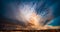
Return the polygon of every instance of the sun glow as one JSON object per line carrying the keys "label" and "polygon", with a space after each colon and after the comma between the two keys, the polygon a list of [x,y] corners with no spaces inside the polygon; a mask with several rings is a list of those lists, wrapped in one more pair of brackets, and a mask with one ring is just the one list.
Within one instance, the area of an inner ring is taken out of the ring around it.
{"label": "sun glow", "polygon": [[[22,21],[27,24],[27,26],[29,26],[35,29],[41,30],[40,29],[48,29],[45,26],[44,27],[42,22],[44,22],[47,18],[43,18],[42,16],[36,13],[36,10],[35,9],[36,9],[36,4],[33,5],[32,4],[23,4],[23,5],[20,5],[20,7],[19,7],[19,16],[18,16],[18,20]],[[46,11],[45,11],[46,12]],[[27,23],[28,23],[28,24]]]}
{"label": "sun glow", "polygon": [[[32,7],[32,5],[27,5],[29,4],[25,5],[23,6],[25,7],[21,6],[19,10],[20,10],[20,16],[23,21],[26,22],[26,21],[30,23],[31,25],[32,23],[31,27],[35,27],[40,25],[39,22],[40,20],[41,22],[40,17],[41,19],[40,15],[37,14],[35,10],[36,6],[35,3]],[[22,7],[24,8],[21,8]]]}

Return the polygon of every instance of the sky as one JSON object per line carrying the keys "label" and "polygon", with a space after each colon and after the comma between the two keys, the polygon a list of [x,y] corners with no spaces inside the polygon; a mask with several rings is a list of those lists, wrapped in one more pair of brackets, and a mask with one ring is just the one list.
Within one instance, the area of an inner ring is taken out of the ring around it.
{"label": "sky", "polygon": [[[36,13],[36,16],[39,17],[39,18],[36,18],[37,20],[36,21],[39,19],[40,19],[40,18],[43,19],[43,20],[41,20],[41,21],[43,21],[42,23],[44,24],[44,23],[48,23],[50,21],[50,22],[53,22],[48,25],[51,25],[51,26],[60,26],[60,1],[59,0],[1,0],[1,12],[0,13],[2,14],[0,15],[2,19],[4,17],[4,18],[15,19],[17,20],[26,22],[25,21],[30,21],[29,18],[31,14],[33,14],[33,18]],[[34,14],[33,14],[34,13]],[[38,16],[37,15],[38,15]],[[22,17],[23,16],[23,17]],[[39,20],[40,21],[40,20]],[[44,20],[44,21],[43,20]],[[47,21],[47,22],[46,22]]]}

